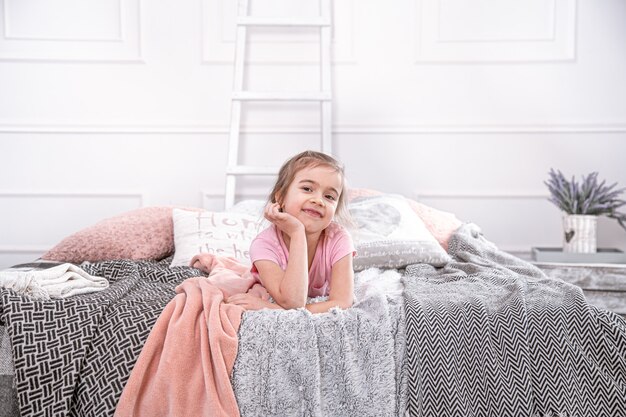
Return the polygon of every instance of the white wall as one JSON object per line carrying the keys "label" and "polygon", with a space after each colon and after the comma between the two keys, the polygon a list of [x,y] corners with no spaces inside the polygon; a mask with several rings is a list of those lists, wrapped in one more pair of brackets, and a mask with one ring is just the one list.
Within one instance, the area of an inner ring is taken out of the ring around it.
{"label": "white wall", "polygon": [[[542,182],[551,166],[576,175],[596,170],[609,181],[626,186],[626,10],[624,0],[400,0],[334,0],[334,153],[345,163],[351,186],[373,188],[407,195],[482,226],[487,236],[506,250],[527,251],[533,246],[560,246],[560,212],[545,200],[546,189]],[[223,196],[232,77],[235,0],[168,1],[114,0],[0,0],[0,267],[35,258],[66,235],[107,216],[140,206],[175,204],[220,208]],[[317,89],[316,36],[312,31],[259,30],[251,34],[248,86],[258,89]],[[278,164],[296,151],[317,146],[318,109],[310,104],[247,105],[241,161]],[[315,15],[315,2],[295,0],[251,0],[254,14]],[[626,233],[612,220],[600,219],[599,246],[626,248]],[[271,184],[266,180],[247,179],[238,189],[242,197],[263,195]]]}

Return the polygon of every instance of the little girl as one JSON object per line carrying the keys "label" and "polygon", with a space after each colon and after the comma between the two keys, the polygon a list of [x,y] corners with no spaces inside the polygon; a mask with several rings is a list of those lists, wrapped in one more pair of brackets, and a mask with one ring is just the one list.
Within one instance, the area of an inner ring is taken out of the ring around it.
{"label": "little girl", "polygon": [[[268,291],[277,304],[271,303],[249,294],[238,294],[229,298],[227,302],[243,306],[247,310],[255,310],[263,308],[278,308],[289,309],[303,307],[314,313],[327,311],[333,307],[347,308],[352,306],[354,279],[352,258],[355,254],[353,242],[347,231],[333,219],[347,217],[347,210],[344,198],[345,181],[343,168],[339,162],[324,153],[306,151],[293,157],[283,164],[263,215],[273,224],[254,238],[250,248],[250,256],[253,263],[252,272]],[[306,304],[307,297],[327,296],[328,301]]]}

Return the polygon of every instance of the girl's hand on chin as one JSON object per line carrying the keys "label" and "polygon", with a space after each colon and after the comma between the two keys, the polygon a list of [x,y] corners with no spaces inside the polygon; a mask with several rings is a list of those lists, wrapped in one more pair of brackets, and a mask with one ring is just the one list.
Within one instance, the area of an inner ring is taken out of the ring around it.
{"label": "girl's hand on chin", "polygon": [[295,217],[285,212],[280,212],[280,204],[276,203],[268,203],[264,212],[264,217],[279,228],[283,232],[290,236],[301,231],[304,231],[304,225]]}

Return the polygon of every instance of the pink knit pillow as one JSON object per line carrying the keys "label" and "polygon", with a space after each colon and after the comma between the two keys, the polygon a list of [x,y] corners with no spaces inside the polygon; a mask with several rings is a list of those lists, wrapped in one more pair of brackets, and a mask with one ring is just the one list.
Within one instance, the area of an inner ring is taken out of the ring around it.
{"label": "pink knit pillow", "polygon": [[[119,259],[131,259],[135,260],[146,259],[159,260],[166,257],[174,252],[173,224],[172,215],[173,207],[145,207],[123,213],[114,217],[108,218],[68,236],[42,256],[42,259],[66,262],[79,263],[85,261],[97,261]],[[187,210],[202,211],[198,208],[185,208]]]}
{"label": "pink knit pillow", "polygon": [[[463,224],[454,214],[438,210],[411,199],[406,199],[413,210],[422,220],[430,232],[444,249],[448,251],[448,242],[453,233]],[[384,194],[382,192],[370,189],[350,189],[348,195],[348,202],[358,197],[367,197]]]}

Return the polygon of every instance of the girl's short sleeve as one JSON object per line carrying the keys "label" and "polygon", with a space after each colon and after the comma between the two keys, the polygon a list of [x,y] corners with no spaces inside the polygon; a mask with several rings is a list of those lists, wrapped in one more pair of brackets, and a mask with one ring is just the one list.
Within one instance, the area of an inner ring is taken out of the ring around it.
{"label": "girl's short sleeve", "polygon": [[285,256],[278,240],[275,235],[275,231],[270,227],[262,232],[252,241],[249,252],[250,254],[250,259],[252,263],[252,272],[258,272],[253,262],[260,260],[269,260],[274,262],[280,266],[283,271],[286,267],[286,261]]}
{"label": "girl's short sleeve", "polygon": [[337,228],[330,238],[331,240],[329,247],[330,251],[328,259],[330,260],[330,264],[333,265],[338,261],[347,255],[352,254],[352,257],[356,255],[354,244],[351,236],[347,230],[341,226],[337,225]]}

